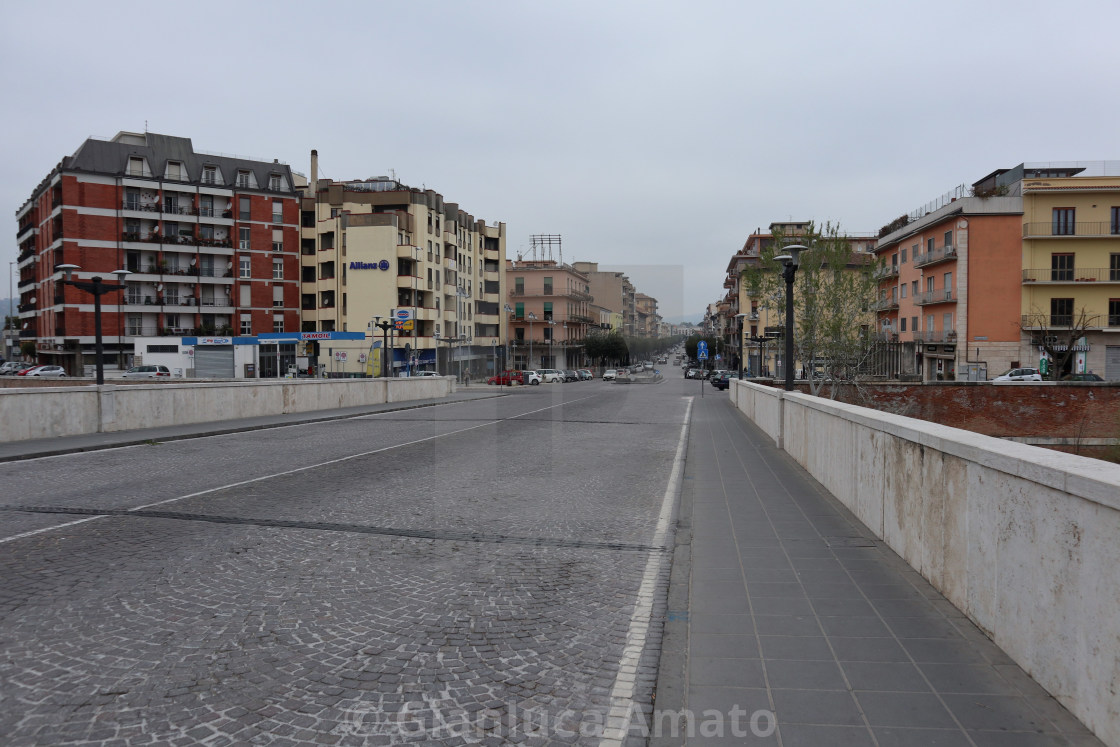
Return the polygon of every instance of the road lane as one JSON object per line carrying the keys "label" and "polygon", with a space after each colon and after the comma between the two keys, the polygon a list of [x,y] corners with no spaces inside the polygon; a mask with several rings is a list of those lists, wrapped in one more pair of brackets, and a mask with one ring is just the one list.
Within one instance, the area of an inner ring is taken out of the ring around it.
{"label": "road lane", "polygon": [[[637,596],[652,562],[655,592],[663,587],[667,559],[655,536],[689,400],[676,385],[620,386],[596,382],[519,390],[514,396],[347,420],[2,465],[8,492],[0,508],[6,538],[16,516],[63,523],[91,517],[33,512],[36,506],[121,512],[0,544],[0,621],[5,657],[0,731],[25,744],[76,739],[144,744],[180,738],[210,743],[400,742],[419,729],[434,743],[513,738],[545,719],[541,743],[595,744],[630,640],[635,611],[651,601]],[[652,628],[632,697],[647,705],[656,657],[657,630]]]}

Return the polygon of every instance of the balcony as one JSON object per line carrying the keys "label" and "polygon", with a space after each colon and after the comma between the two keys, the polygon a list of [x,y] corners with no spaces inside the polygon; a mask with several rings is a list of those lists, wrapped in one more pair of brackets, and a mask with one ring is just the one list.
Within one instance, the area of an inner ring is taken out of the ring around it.
{"label": "balcony", "polygon": [[900,271],[898,265],[893,264],[878,268],[873,273],[873,278],[879,281],[898,277]]}
{"label": "balcony", "polygon": [[1056,269],[1049,268],[1045,269],[1026,269],[1022,271],[1024,283],[1080,283],[1093,282],[1120,283],[1120,268],[1096,268]]}
{"label": "balcony", "polygon": [[956,303],[957,299],[954,297],[952,288],[944,288],[917,294],[914,298],[914,303],[919,306],[944,303]]}
{"label": "balcony", "polygon": [[1053,222],[1029,222],[1023,224],[1023,238],[1078,237],[1090,238],[1111,237],[1120,237],[1120,223],[1109,221],[1077,221],[1072,223],[1063,221]]}
{"label": "balcony", "polygon": [[899,301],[895,298],[884,298],[877,301],[871,305],[871,311],[880,311],[897,310],[899,307]]}
{"label": "balcony", "polygon": [[914,267],[921,267],[957,259],[957,252],[955,247],[949,246],[944,246],[925,253],[917,254],[914,258]]}
{"label": "balcony", "polygon": [[1035,314],[1033,315],[1023,315],[1021,319],[1021,326],[1025,329],[1071,329],[1076,320],[1078,324],[1084,323],[1086,329],[1093,329],[1100,328],[1101,315],[1086,315],[1083,320],[1078,316],[1071,314],[1057,314],[1043,315]]}
{"label": "balcony", "polygon": [[915,342],[930,343],[945,343],[952,344],[956,342],[957,338],[957,334],[955,330],[930,330],[928,331],[915,331],[913,334]]}
{"label": "balcony", "polygon": [[159,212],[160,207],[159,203],[153,202],[147,203],[143,202],[138,199],[125,199],[122,205],[123,210],[142,212]]}

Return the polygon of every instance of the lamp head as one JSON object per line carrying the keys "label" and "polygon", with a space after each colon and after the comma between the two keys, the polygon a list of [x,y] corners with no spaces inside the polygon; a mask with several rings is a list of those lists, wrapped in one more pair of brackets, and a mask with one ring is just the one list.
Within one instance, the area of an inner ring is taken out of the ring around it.
{"label": "lamp head", "polygon": [[62,270],[64,274],[66,280],[70,280],[74,271],[80,269],[80,266],[72,264],[61,264],[56,266],[55,270]]}
{"label": "lamp head", "polygon": [[530,320],[536,320],[536,316],[534,312],[529,312],[526,317]]}
{"label": "lamp head", "polygon": [[773,258],[777,261],[789,262],[795,267],[799,266],[800,254],[805,251],[809,251],[809,247],[797,244],[793,244],[783,247],[784,253]]}

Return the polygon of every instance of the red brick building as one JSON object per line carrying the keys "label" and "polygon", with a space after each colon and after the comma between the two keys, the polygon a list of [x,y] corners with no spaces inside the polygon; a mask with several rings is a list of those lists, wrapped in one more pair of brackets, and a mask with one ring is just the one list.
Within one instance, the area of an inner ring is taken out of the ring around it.
{"label": "red brick building", "polygon": [[299,330],[299,206],[291,169],[286,164],[195,152],[190,139],[157,134],[121,132],[110,140],[87,139],[72,156],[66,156],[36,188],[17,214],[20,340],[34,342],[38,362],[62,364],[75,376],[94,363],[94,300],[88,292],[63,284],[59,264],[78,265],[73,279],[86,280],[96,276],[115,283],[114,270],[127,270],[125,289],[102,296],[102,324],[106,366],[128,365],[134,337],[200,335],[246,335]]}

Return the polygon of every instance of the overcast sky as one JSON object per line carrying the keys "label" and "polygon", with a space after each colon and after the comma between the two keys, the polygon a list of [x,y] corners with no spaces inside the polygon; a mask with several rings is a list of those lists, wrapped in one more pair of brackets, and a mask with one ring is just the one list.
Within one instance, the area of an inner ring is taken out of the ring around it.
{"label": "overcast sky", "polygon": [[561,234],[564,261],[591,261],[630,272],[640,290],[660,298],[663,316],[693,315],[720,298],[727,261],[754,229],[789,218],[837,221],[850,232],[869,232],[959,185],[1025,161],[1120,159],[1120,4],[1117,0],[882,2],[558,2],[149,2],[5,2],[0,6],[3,178],[0,189],[9,213],[8,262],[16,257],[14,213],[53,166],[89,137],[144,130],[192,138],[196,149],[285,161],[307,174],[311,148],[320,151],[320,176],[350,180],[394,172],[406,185],[433,188],[477,218],[508,223],[510,256],[529,252],[531,234]]}

